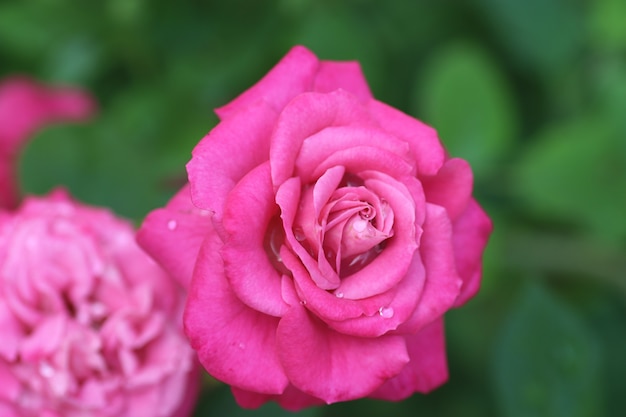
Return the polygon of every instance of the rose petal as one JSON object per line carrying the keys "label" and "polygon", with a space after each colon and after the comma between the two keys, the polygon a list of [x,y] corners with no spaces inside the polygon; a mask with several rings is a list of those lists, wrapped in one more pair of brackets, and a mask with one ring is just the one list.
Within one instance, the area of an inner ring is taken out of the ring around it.
{"label": "rose petal", "polygon": [[224,204],[228,194],[237,182],[252,169],[268,159],[270,137],[277,115],[275,111],[265,102],[256,102],[219,124],[201,140],[192,152],[192,159],[187,165],[187,169],[191,186],[191,195],[193,203],[200,208],[213,211],[217,222],[221,221]]}
{"label": "rose petal", "polygon": [[66,121],[68,122],[81,121],[91,116],[95,110],[95,103],[87,94],[77,89],[69,88],[51,88],[37,83],[25,77],[10,77],[0,82],[0,207],[11,209],[17,207],[19,191],[15,173],[15,159],[25,142],[33,136],[37,130],[43,128],[46,124]]}
{"label": "rose petal", "polygon": [[332,293],[319,288],[311,279],[308,272],[296,256],[292,254],[290,250],[285,247],[281,251],[281,256],[286,266],[292,271],[297,297],[304,304],[322,320],[333,320],[338,321],[365,316],[372,316],[378,313],[381,306],[388,305],[392,300],[394,296],[394,292],[390,291],[364,300],[355,300],[347,299],[342,295],[338,297],[336,293]]}
{"label": "rose petal", "polygon": [[476,294],[480,287],[481,274],[482,270],[482,255],[493,227],[490,219],[474,199],[471,199],[467,209],[453,222],[453,241],[454,251],[458,273],[463,281],[463,285],[460,293],[453,307],[459,307]]}
{"label": "rose petal", "polygon": [[435,175],[444,162],[445,152],[438,138],[435,130],[429,126],[390,106],[381,102],[374,100],[370,100],[367,105],[373,118],[387,131],[401,139],[408,142],[417,165],[417,169],[418,175]]}
{"label": "rose petal", "polygon": [[[396,329],[412,315],[418,305],[424,284],[425,278],[424,268],[420,258],[417,254],[405,276],[389,293],[393,294],[393,298],[383,304],[377,304],[379,308],[375,314],[371,316],[365,315],[351,319],[337,320],[324,320],[328,325],[340,333],[364,337],[376,337]],[[377,301],[369,300],[359,300],[356,302],[370,304]],[[312,308],[312,301],[306,305]],[[343,302],[349,301],[344,298]],[[373,297],[380,299],[381,297]]]}
{"label": "rose petal", "polygon": [[269,164],[265,163],[253,170],[241,180],[229,195],[224,213],[223,224],[227,237],[221,252],[224,262],[226,274],[233,290],[241,301],[256,310],[274,316],[282,316],[288,307],[281,297],[281,276],[272,265],[264,248],[264,241],[270,219],[279,212],[275,202],[270,176]]}
{"label": "rose petal", "polygon": [[363,269],[343,278],[336,292],[342,292],[347,299],[360,299],[372,296],[387,291],[399,282],[405,275],[413,259],[414,254],[418,247],[418,242],[421,232],[421,228],[415,224],[415,203],[406,189],[401,183],[388,181],[384,182],[377,179],[368,179],[365,186],[382,198],[386,199],[394,213],[395,222],[394,227],[394,236],[386,241],[386,245],[380,254]]}
{"label": "rose petal", "polygon": [[161,266],[185,288],[189,286],[196,258],[205,235],[211,226],[211,219],[208,211],[201,210],[194,206],[191,201],[189,187],[185,185],[168,204],[166,208],[154,210],[144,220],[136,236],[137,241],[147,253],[151,255]]}
{"label": "rose petal", "polygon": [[317,259],[314,259],[296,238],[293,231],[295,216],[299,209],[300,193],[300,182],[297,177],[293,177],[283,183],[278,190],[276,194],[276,202],[281,209],[281,216],[285,233],[285,240],[290,247],[297,255],[308,271],[308,276],[319,288],[327,290],[337,288],[340,283],[339,276],[331,269],[321,270]]}
{"label": "rose petal", "polygon": [[226,383],[251,391],[270,394],[281,394],[289,383],[278,359],[275,348],[278,319],[255,311],[241,302],[232,291],[224,274],[223,262],[219,253],[221,242],[215,231],[210,231],[200,251],[190,288],[184,315],[185,330],[192,346],[198,353],[199,360],[210,374]]}
{"label": "rose petal", "polygon": [[420,301],[414,315],[399,327],[399,332],[415,332],[442,315],[451,308],[459,294],[462,282],[457,273],[452,244],[452,226],[445,209],[439,206],[426,203],[426,218],[421,241],[420,252],[426,270],[426,280]]}
{"label": "rose petal", "polygon": [[369,397],[393,401],[397,401],[405,399],[416,392],[427,393],[447,381],[448,373],[445,349],[445,338],[443,320],[439,319],[423,328],[419,333],[405,337],[410,358],[410,362],[406,365],[400,374],[386,382]]}
{"label": "rose petal", "polygon": [[274,110],[279,111],[295,96],[312,88],[320,62],[313,53],[303,46],[295,46],[255,85],[224,106],[215,110],[216,114],[223,120],[231,116],[242,109],[252,106],[258,101],[262,100],[269,104]]}
{"label": "rose petal", "polygon": [[319,219],[322,210],[339,185],[345,172],[345,167],[341,166],[334,166],[326,171],[316,182],[312,190],[313,196],[314,219]]}
{"label": "rose petal", "polygon": [[[0,359],[0,385],[3,389],[0,389],[0,412],[3,411],[2,404],[5,401],[12,403],[16,402],[22,389],[21,382],[17,379],[9,362]],[[0,413],[0,417],[4,415]],[[7,415],[12,416],[12,413]]]}
{"label": "rose petal", "polygon": [[303,141],[310,136],[328,127],[355,124],[366,126],[375,126],[364,106],[354,95],[342,90],[338,90],[328,94],[310,93],[303,93],[294,98],[283,110],[278,119],[272,136],[270,152],[270,162],[274,187],[276,188],[294,174],[294,165],[300,151]]}
{"label": "rose petal", "polygon": [[37,129],[41,128],[48,123],[64,121],[80,121],[92,116],[96,106],[92,98],[84,92],[77,89],[65,87],[48,87],[25,77],[10,77],[0,82],[0,155],[15,155],[22,143],[33,135]]}
{"label": "rose petal", "polygon": [[290,384],[282,395],[271,395],[263,394],[242,390],[235,387],[230,387],[236,401],[242,408],[254,409],[259,407],[269,401],[275,401],[279,404],[286,410],[294,412],[310,406],[321,405],[325,404],[324,401],[306,394],[305,394]]}
{"label": "rose petal", "polygon": [[372,98],[371,92],[358,62],[343,62],[321,61],[314,81],[313,91],[324,93],[328,93],[338,89],[343,89],[353,94],[364,102]]}
{"label": "rose petal", "polygon": [[409,360],[403,337],[385,336],[374,338],[360,338],[344,335],[330,330],[318,320],[310,315],[303,307],[298,305],[291,307],[279,322],[276,341],[280,359],[292,384],[304,393],[321,399],[328,403],[351,400],[370,394],[389,378],[398,374]]}
{"label": "rose petal", "polygon": [[32,333],[24,340],[21,346],[20,353],[22,360],[27,361],[37,361],[48,355],[52,352],[58,349],[67,327],[67,318],[60,315],[47,318],[39,323]]}
{"label": "rose petal", "polygon": [[322,162],[338,152],[349,150],[356,150],[362,147],[374,148],[395,155],[405,163],[409,163],[410,149],[407,143],[384,131],[371,126],[345,126],[327,127],[303,140],[296,162],[296,175],[308,177]]}
{"label": "rose petal", "polygon": [[435,176],[425,177],[421,180],[428,201],[446,208],[449,217],[452,221],[461,213],[465,210],[471,198],[473,182],[473,175],[470,166],[465,160],[454,158],[445,162],[439,171]]}
{"label": "rose petal", "polygon": [[24,331],[20,325],[16,317],[14,317],[8,305],[4,302],[0,302],[0,329],[2,329],[2,341],[0,344],[0,360],[14,361],[16,357],[20,343],[24,336]]}

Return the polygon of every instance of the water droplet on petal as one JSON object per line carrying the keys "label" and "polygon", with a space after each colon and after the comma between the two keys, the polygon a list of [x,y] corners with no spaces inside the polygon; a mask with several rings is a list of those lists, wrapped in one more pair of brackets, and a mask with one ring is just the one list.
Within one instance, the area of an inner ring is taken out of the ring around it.
{"label": "water droplet on petal", "polygon": [[344,293],[342,292],[336,292],[335,294],[337,298],[341,298],[340,299],[344,297]]}
{"label": "water droplet on petal", "polygon": [[306,238],[306,237],[303,230],[301,228],[297,227],[293,229],[294,237],[295,237],[297,241],[301,242],[305,240]]}
{"label": "water droplet on petal", "polygon": [[177,226],[177,221],[172,219],[173,220],[169,220],[167,224],[167,228],[171,231],[175,230]]}
{"label": "water droplet on petal", "polygon": [[306,302],[306,300],[302,300],[301,299],[300,304],[304,306],[304,305],[308,304]]}
{"label": "water droplet on petal", "polygon": [[394,313],[394,311],[392,307],[381,307],[379,310],[379,315],[384,318],[389,318],[393,317]]}

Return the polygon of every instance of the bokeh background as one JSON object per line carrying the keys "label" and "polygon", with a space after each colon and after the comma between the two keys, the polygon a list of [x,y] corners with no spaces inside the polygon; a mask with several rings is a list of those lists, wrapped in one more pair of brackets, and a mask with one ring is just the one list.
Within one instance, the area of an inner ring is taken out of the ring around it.
{"label": "bokeh background", "polygon": [[[79,85],[93,92],[101,107],[99,115],[89,124],[51,127],[37,135],[20,160],[21,181],[28,192],[42,194],[61,183],[84,202],[107,206],[139,223],[149,210],[163,205],[185,179],[184,166],[194,145],[217,121],[212,111],[257,81],[294,43],[308,46],[322,59],[359,60],[376,97],[434,126],[452,155],[469,159],[475,171],[475,194],[495,221],[495,231],[486,254],[483,287],[476,299],[446,315],[450,382],[428,395],[418,395],[399,403],[364,400],[306,410],[297,415],[311,417],[354,416],[523,417],[620,417],[626,415],[626,118],[626,2],[622,0],[539,0],[395,1],[359,0],[191,1],[121,0],[93,1],[51,0],[0,1],[0,75],[27,74],[47,82]],[[208,378],[195,416],[291,416],[272,403],[254,411],[240,410],[232,400],[228,388]]]}

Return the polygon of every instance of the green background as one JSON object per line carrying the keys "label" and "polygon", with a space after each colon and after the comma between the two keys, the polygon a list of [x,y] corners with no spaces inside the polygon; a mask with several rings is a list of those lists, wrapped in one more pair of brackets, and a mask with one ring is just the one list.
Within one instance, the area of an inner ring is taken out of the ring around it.
{"label": "green background", "polygon": [[[102,110],[90,124],[53,126],[38,134],[25,150],[19,168],[26,191],[41,194],[62,183],[81,201],[108,206],[139,223],[149,210],[163,205],[185,179],[184,166],[194,145],[218,120],[211,111],[255,83],[294,44],[305,44],[322,59],[359,60],[376,97],[436,127],[451,154],[468,159],[475,170],[475,194],[494,220],[495,232],[486,253],[483,286],[478,296],[461,309],[448,312],[446,326],[451,381],[427,396],[418,395],[399,403],[365,400],[309,409],[298,414],[306,417],[357,416],[520,417],[532,416],[597,417],[626,415],[626,100],[626,2],[622,0],[325,1],[303,0],[250,1],[60,0],[25,0],[0,2],[0,75],[26,73],[50,83],[72,83],[94,92]],[[207,378],[196,416],[290,416],[272,403],[252,412],[236,407],[227,388]]]}

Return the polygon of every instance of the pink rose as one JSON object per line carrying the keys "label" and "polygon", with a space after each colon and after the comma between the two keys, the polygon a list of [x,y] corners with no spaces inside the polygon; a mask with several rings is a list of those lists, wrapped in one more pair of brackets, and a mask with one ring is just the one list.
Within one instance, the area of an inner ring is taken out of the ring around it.
{"label": "pink rose", "polygon": [[183,334],[181,323],[183,294],[180,288],[135,243],[133,229],[130,224],[114,217],[109,211],[76,203],[60,190],[44,198],[29,197],[15,213],[0,214],[0,326],[2,337],[0,345],[0,417],[75,417],[79,416],[180,417],[189,415],[194,404],[198,381],[194,355]]}
{"label": "pink rose", "polygon": [[71,88],[47,87],[25,77],[11,77],[0,81],[0,208],[16,208],[19,199],[14,176],[14,163],[23,144],[39,129],[50,123],[66,121],[80,121],[89,117],[94,111],[96,106],[90,96],[80,90]]}
{"label": "pink rose", "polygon": [[357,63],[320,61],[304,47],[295,47],[262,81],[216,112],[222,121],[198,144],[188,165],[189,183],[165,208],[150,213],[139,233],[140,243],[189,288],[184,319],[186,332],[204,367],[215,377],[230,385],[239,405],[254,408],[271,399],[289,409],[366,397],[400,400],[416,392],[428,392],[447,380],[442,314],[470,299],[479,290],[482,253],[491,230],[490,220],[472,197],[472,173],[466,161],[447,157],[434,129],[373,98]]}

